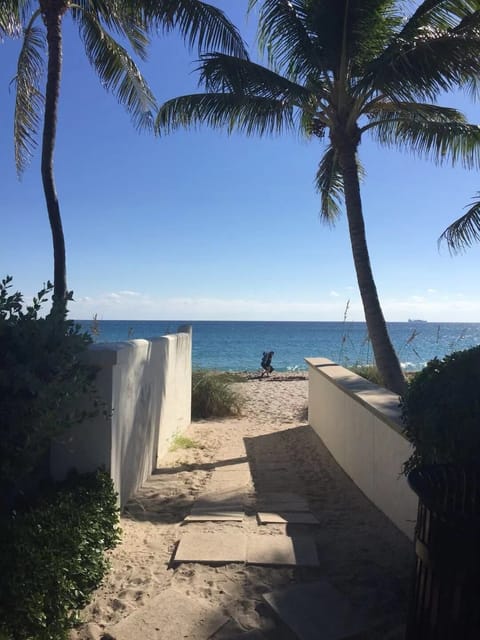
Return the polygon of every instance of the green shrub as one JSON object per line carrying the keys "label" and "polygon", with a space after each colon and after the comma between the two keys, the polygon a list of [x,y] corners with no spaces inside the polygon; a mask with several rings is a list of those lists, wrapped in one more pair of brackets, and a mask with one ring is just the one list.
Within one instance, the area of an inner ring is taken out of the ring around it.
{"label": "green shrub", "polygon": [[99,586],[109,566],[104,551],[118,544],[119,537],[117,501],[112,482],[106,473],[99,471],[91,474],[72,474],[65,483],[44,493],[36,505],[21,513],[15,513],[0,520],[0,551],[2,562],[0,577],[0,638],[4,636],[10,640],[62,640],[78,619],[77,611],[86,605],[93,590]]}
{"label": "green shrub", "polygon": [[350,371],[378,385],[383,387],[384,385],[383,381],[378,369],[375,365],[357,365],[355,366],[348,367]]}
{"label": "green shrub", "polygon": [[[88,406],[94,412],[94,383],[96,370],[82,360],[91,340],[88,334],[80,332],[80,328],[61,314],[51,313],[45,317],[40,317],[40,309],[53,289],[49,282],[30,306],[25,305],[21,293],[10,293],[12,278],[8,277],[0,282],[0,422],[2,429],[0,440],[0,492],[6,501],[0,507],[0,512],[8,510],[24,481],[38,466],[47,453],[52,438],[85,418],[87,413],[83,407]],[[85,394],[91,395],[91,402],[85,403]]]}
{"label": "green shrub", "polygon": [[242,397],[231,387],[232,375],[203,370],[198,370],[193,372],[192,379],[192,420],[204,419],[212,417],[223,417],[240,414],[242,405]]}
{"label": "green shrub", "polygon": [[405,426],[404,433],[414,448],[414,452],[404,466],[404,473],[408,473],[412,469],[422,464],[465,463],[480,460],[480,346],[468,350],[456,352],[446,356],[441,360],[436,358],[428,363],[426,367],[411,379],[402,402],[402,415]]}

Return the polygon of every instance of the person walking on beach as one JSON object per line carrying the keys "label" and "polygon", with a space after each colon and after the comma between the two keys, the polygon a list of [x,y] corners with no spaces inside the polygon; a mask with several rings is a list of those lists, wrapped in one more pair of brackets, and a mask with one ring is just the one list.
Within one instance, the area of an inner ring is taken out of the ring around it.
{"label": "person walking on beach", "polygon": [[274,354],[273,350],[269,352],[263,352],[263,356],[261,362],[262,373],[261,375],[262,379],[266,373],[268,377],[272,371],[275,369],[271,366],[271,362]]}

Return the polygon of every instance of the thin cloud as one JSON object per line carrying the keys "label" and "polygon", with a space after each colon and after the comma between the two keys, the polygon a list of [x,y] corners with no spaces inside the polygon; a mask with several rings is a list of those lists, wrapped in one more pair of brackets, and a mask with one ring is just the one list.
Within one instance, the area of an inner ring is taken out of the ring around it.
{"label": "thin cloud", "polygon": [[168,320],[172,319],[215,320],[333,320],[342,318],[342,303],[334,301],[307,302],[303,301],[245,299],[241,298],[226,299],[211,297],[193,297],[158,298],[140,293],[135,297],[121,292],[111,292],[97,297],[83,296],[70,306],[72,316],[81,319],[86,319],[96,314],[101,319],[145,319]]}
{"label": "thin cloud", "polygon": [[[261,320],[336,321],[341,322],[344,314],[344,301],[342,297],[328,295],[323,299],[313,301],[278,299],[267,300],[254,298],[227,298],[200,296],[182,296],[163,298],[140,292],[136,296],[124,291],[117,291],[95,296],[89,295],[81,296],[69,305],[70,317],[78,319],[90,319],[96,314],[99,319],[175,320]],[[470,299],[459,297],[453,293],[449,296],[444,293],[427,297],[417,296],[410,296],[380,299],[386,321],[405,321],[409,318],[421,318],[433,322],[480,322],[480,299]],[[350,321],[364,321],[363,308],[359,299],[355,298],[350,301],[348,316]]]}

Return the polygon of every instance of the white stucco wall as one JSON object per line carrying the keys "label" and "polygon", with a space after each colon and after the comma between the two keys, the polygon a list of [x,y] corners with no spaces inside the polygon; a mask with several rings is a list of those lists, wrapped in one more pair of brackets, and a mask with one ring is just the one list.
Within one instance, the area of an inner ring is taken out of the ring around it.
{"label": "white stucco wall", "polygon": [[417,498],[409,487],[406,479],[401,473],[402,466],[411,454],[411,445],[402,434],[402,425],[400,416],[399,399],[397,395],[366,380],[329,360],[322,358],[308,358],[309,376],[309,398],[308,402],[309,422],[339,464],[368,498],[389,517],[392,522],[413,540],[417,509]]}
{"label": "white stucco wall", "polygon": [[98,366],[97,388],[108,415],[100,415],[79,425],[52,444],[51,469],[54,479],[62,479],[72,467],[81,472],[90,471],[103,465],[109,472],[114,482],[122,506],[141,485],[156,466],[158,457],[167,451],[172,436],[184,430],[190,423],[191,399],[191,327],[181,327],[181,332],[148,340],[134,340],[118,343],[93,344],[88,354],[89,360]]}
{"label": "white stucco wall", "polygon": [[152,348],[155,353],[155,360],[161,363],[157,369],[163,371],[162,375],[157,376],[158,387],[157,392],[161,399],[158,406],[159,410],[158,425],[157,450],[154,452],[155,462],[167,452],[172,439],[177,433],[181,433],[191,422],[192,349],[191,326],[181,326],[177,334],[169,335],[152,340]]}

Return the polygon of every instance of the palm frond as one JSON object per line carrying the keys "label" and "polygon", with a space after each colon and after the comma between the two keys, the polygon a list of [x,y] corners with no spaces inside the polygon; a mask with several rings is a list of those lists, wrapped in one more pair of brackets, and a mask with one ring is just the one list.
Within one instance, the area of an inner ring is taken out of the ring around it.
{"label": "palm frond", "polygon": [[223,92],[286,100],[290,104],[300,105],[306,103],[311,97],[311,93],[303,86],[293,82],[269,69],[250,61],[223,54],[207,54],[201,57],[200,76],[200,84],[204,86],[208,92]]}
{"label": "palm frond", "polygon": [[324,58],[328,60],[328,66],[337,78],[345,76],[345,71],[355,77],[363,75],[365,65],[382,51],[397,31],[402,18],[395,9],[398,3],[393,0],[348,0],[348,2],[324,2],[310,3],[308,23],[315,33],[317,47],[322,46]]}
{"label": "palm frond", "polygon": [[406,41],[416,38],[419,34],[435,31],[444,31],[454,29],[461,20],[475,12],[479,8],[477,0],[423,0],[417,7],[413,14],[404,22],[403,26],[398,35],[399,39]]}
{"label": "palm frond", "polygon": [[147,56],[147,47],[150,43],[144,18],[140,8],[142,3],[125,1],[119,2],[113,2],[110,0],[76,0],[70,9],[73,20],[80,24],[82,19],[82,15],[86,12],[94,14],[99,22],[112,33],[119,35],[127,39],[133,50],[141,59],[145,60]]}
{"label": "palm frond", "polygon": [[464,167],[469,169],[480,166],[480,127],[478,126],[455,121],[431,120],[403,115],[399,118],[390,117],[385,119],[369,132],[382,144],[410,151],[419,156],[432,160],[439,165],[448,161],[453,165],[460,164]]}
{"label": "palm frond", "polygon": [[470,13],[466,13],[462,16],[459,16],[459,21],[457,25],[451,31],[456,34],[461,34],[465,32],[471,32],[478,29],[480,17],[480,2],[477,1],[473,3],[475,5],[475,9]]}
{"label": "palm frond", "polygon": [[[265,0],[262,5],[259,18],[258,37],[260,52],[267,55],[268,63],[294,81],[303,82],[312,75],[318,77],[321,73],[326,71],[326,65],[321,50],[315,46],[314,34],[310,32],[306,23],[308,13],[305,0]],[[257,4],[259,0],[250,0],[250,11]]]}
{"label": "palm frond", "polygon": [[19,16],[18,3],[14,0],[3,0],[0,12],[0,39],[4,37],[19,37],[22,33],[21,17]]}
{"label": "palm frond", "polygon": [[32,15],[39,7],[39,0],[7,0],[8,2],[12,2],[16,5],[20,19],[24,26],[30,19]]}
{"label": "palm frond", "polygon": [[348,55],[350,59],[352,74],[356,77],[363,75],[366,66],[382,52],[398,31],[402,23],[401,4],[395,0],[354,0],[349,3],[349,12],[346,24],[347,30],[346,34]]}
{"label": "palm frond", "polygon": [[321,197],[321,204],[320,217],[323,222],[333,225],[338,217],[341,213],[341,206],[343,202],[343,179],[338,159],[337,151],[331,146],[329,146],[323,156],[319,164],[315,179],[315,186]]}
{"label": "palm frond", "polygon": [[146,25],[153,29],[164,31],[178,30],[190,48],[196,47],[200,53],[213,50],[225,52],[243,58],[248,57],[245,45],[237,29],[220,9],[200,0],[143,0],[139,5],[143,13]]}
{"label": "palm frond", "polygon": [[115,94],[119,102],[124,105],[131,116],[135,126],[139,129],[148,129],[152,127],[154,118],[153,114],[156,109],[156,103],[153,95],[145,80],[137,67],[124,48],[111,37],[102,26],[94,13],[86,11],[79,16],[80,34],[84,43],[87,56],[90,62],[96,71],[104,88]]}
{"label": "palm frond", "polygon": [[[480,199],[476,199],[465,214],[447,227],[441,235],[438,242],[446,241],[450,251],[453,253],[458,253],[469,247],[474,243],[480,241]],[[480,193],[478,193],[476,198],[480,197]]]}
{"label": "palm frond", "polygon": [[[473,77],[480,75],[480,11],[463,19],[456,19],[456,26],[441,29],[427,24],[416,29],[405,29],[406,33],[394,39],[381,55],[370,64],[364,82],[394,98],[410,100],[418,97],[434,101],[440,92],[448,91],[459,85],[464,85]],[[464,2],[452,0],[453,4],[469,4]],[[436,4],[444,6],[446,3],[437,0]]]}
{"label": "palm frond", "polygon": [[14,120],[14,138],[15,158],[17,173],[21,175],[29,162],[37,145],[37,135],[44,104],[44,98],[39,88],[40,83],[44,70],[44,63],[43,52],[45,48],[45,34],[42,28],[34,27],[34,21],[41,14],[38,10],[32,17],[24,32],[22,47],[18,58],[16,75],[14,81],[16,88]]}
{"label": "palm frond", "polygon": [[183,127],[198,127],[201,123],[214,128],[226,128],[230,133],[235,130],[248,135],[268,135],[277,134],[283,131],[295,131],[295,119],[293,109],[285,106],[284,102],[263,97],[249,96],[242,96],[225,93],[208,93],[183,96],[169,101],[162,105],[157,115],[155,126],[156,134],[169,133]]}
{"label": "palm frond", "polygon": [[369,123],[360,129],[363,132],[387,121],[394,121],[407,118],[408,121],[415,120],[421,121],[452,122],[466,124],[467,121],[463,113],[454,108],[427,103],[399,101],[393,102],[383,99],[368,102],[362,111],[369,119]]}

